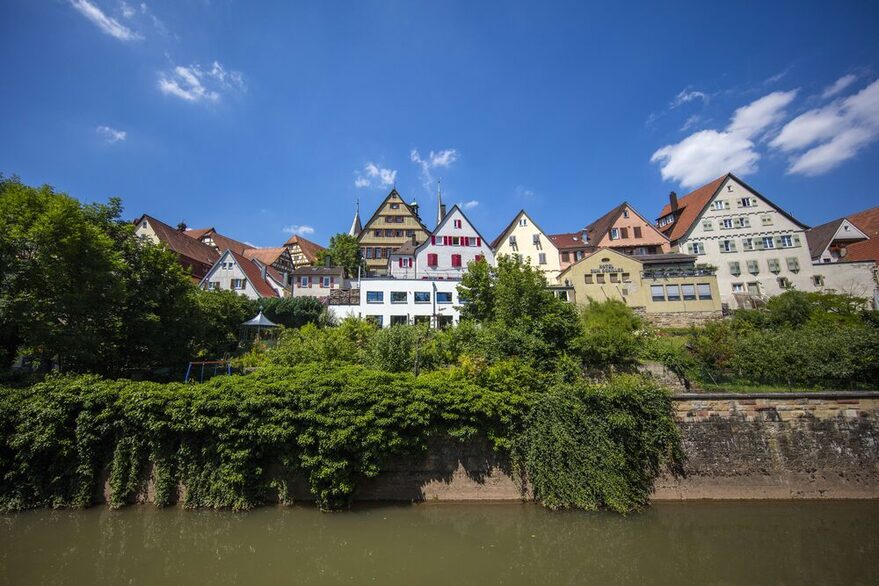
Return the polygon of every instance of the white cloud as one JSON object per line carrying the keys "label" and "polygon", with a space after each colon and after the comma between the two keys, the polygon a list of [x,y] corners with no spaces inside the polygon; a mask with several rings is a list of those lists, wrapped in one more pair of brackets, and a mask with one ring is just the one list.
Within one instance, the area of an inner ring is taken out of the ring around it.
{"label": "white cloud", "polygon": [[479,201],[475,200],[471,200],[469,201],[460,203],[459,205],[462,209],[467,210],[472,209],[478,206],[479,205]]}
{"label": "white cloud", "polygon": [[191,102],[209,101],[215,102],[220,99],[221,91],[232,90],[245,91],[245,86],[242,74],[237,71],[227,71],[219,62],[214,61],[210,69],[206,70],[195,64],[188,66],[176,66],[170,71],[160,72],[158,86],[161,91],[167,95],[172,95]]}
{"label": "white cloud", "polygon": [[126,140],[127,136],[127,132],[123,130],[119,130],[108,126],[101,125],[96,128],[97,134],[110,144]]}
{"label": "white cloud", "polygon": [[797,90],[787,92],[774,92],[760,98],[734,112],[726,129],[722,130],[706,129],[691,134],[678,143],[664,146],[652,155],[651,162],[658,163],[663,179],[677,181],[685,187],[695,187],[727,172],[733,172],[743,175],[755,172],[760,156],[756,149],[754,141],[784,119],[786,106],[795,98]]}
{"label": "white cloud", "polygon": [[[857,155],[860,150],[879,139],[879,79],[857,93],[838,99],[824,107],[808,111],[788,122],[771,142],[771,146],[791,155],[788,173],[812,176],[824,173]],[[833,89],[844,77],[827,90]]]}
{"label": "white cloud", "polygon": [[456,149],[446,149],[436,152],[430,151],[427,157],[422,158],[417,149],[413,149],[410,153],[410,160],[420,167],[423,184],[429,192],[434,181],[432,170],[438,168],[449,168],[459,158],[459,154]]}
{"label": "white cloud", "polygon": [[313,227],[306,225],[291,225],[283,228],[284,233],[289,233],[295,235],[300,235],[313,234],[315,231]]}
{"label": "white cloud", "polygon": [[119,40],[126,41],[138,40],[143,38],[141,34],[122,24],[114,18],[110,17],[99,7],[88,0],[70,0],[71,5],[81,14],[97,26],[104,32]]}
{"label": "white cloud", "polygon": [[826,88],[825,89],[822,94],[822,98],[826,99],[835,96],[840,93],[856,81],[857,77],[852,74],[848,74],[838,79],[831,85]]}
{"label": "white cloud", "polygon": [[126,19],[130,19],[134,17],[137,11],[123,0],[120,3],[120,10],[122,14]]}
{"label": "white cloud", "polygon": [[531,189],[530,189],[523,185],[517,185],[514,191],[516,196],[524,198],[531,198],[535,196],[535,192]]}
{"label": "white cloud", "polygon": [[703,92],[694,90],[692,91],[686,90],[682,90],[672,101],[670,105],[672,109],[676,108],[686,103],[699,99],[704,102],[708,102],[709,96]]}
{"label": "white cloud", "polygon": [[390,187],[395,184],[397,171],[379,166],[372,162],[368,162],[363,169],[363,174],[356,173],[354,184],[356,188],[366,188],[374,185],[377,187]]}

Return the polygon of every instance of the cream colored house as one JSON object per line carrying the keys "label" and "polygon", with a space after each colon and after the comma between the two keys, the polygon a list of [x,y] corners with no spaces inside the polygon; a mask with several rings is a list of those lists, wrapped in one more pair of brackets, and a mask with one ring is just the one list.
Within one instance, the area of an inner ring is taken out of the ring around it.
{"label": "cream colored house", "polygon": [[697,256],[697,263],[716,267],[721,299],[732,308],[750,306],[755,300],[777,295],[792,287],[804,291],[813,290],[812,261],[805,235],[806,226],[732,174],[728,174],[680,198],[672,192],[669,203],[661,212],[656,226],[670,238],[672,250]]}
{"label": "cream colored house", "polygon": [[524,262],[542,271],[550,284],[556,282],[561,271],[559,250],[550,238],[533,220],[523,208],[513,219],[510,223],[490,245],[496,256],[505,255],[519,258]]}

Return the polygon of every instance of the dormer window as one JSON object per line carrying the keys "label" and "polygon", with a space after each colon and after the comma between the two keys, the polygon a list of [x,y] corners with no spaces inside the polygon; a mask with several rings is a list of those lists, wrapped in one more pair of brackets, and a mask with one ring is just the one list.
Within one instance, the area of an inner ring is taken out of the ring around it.
{"label": "dormer window", "polygon": [[624,211],[623,209],[623,218],[629,218],[629,212],[626,208]]}

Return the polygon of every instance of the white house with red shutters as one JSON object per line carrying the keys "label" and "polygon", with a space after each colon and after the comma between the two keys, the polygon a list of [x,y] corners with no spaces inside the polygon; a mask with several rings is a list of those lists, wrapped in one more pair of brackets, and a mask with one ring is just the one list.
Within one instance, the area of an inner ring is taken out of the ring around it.
{"label": "white house with red shutters", "polygon": [[419,245],[408,243],[395,250],[389,258],[389,275],[395,278],[418,279],[460,279],[470,262],[483,259],[493,266],[495,261],[492,249],[459,207],[455,205],[441,220],[429,238]]}

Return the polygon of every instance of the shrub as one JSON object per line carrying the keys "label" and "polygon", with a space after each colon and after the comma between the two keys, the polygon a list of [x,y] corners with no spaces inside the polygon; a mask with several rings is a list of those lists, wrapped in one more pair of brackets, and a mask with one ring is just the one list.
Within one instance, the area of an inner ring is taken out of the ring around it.
{"label": "shrub", "polygon": [[590,304],[580,310],[580,320],[582,324],[582,333],[572,344],[573,349],[583,360],[588,367],[598,369],[607,369],[611,367],[627,367],[637,363],[642,342],[639,336],[644,326],[642,320],[627,306],[622,301],[614,300],[599,302],[590,300]]}

